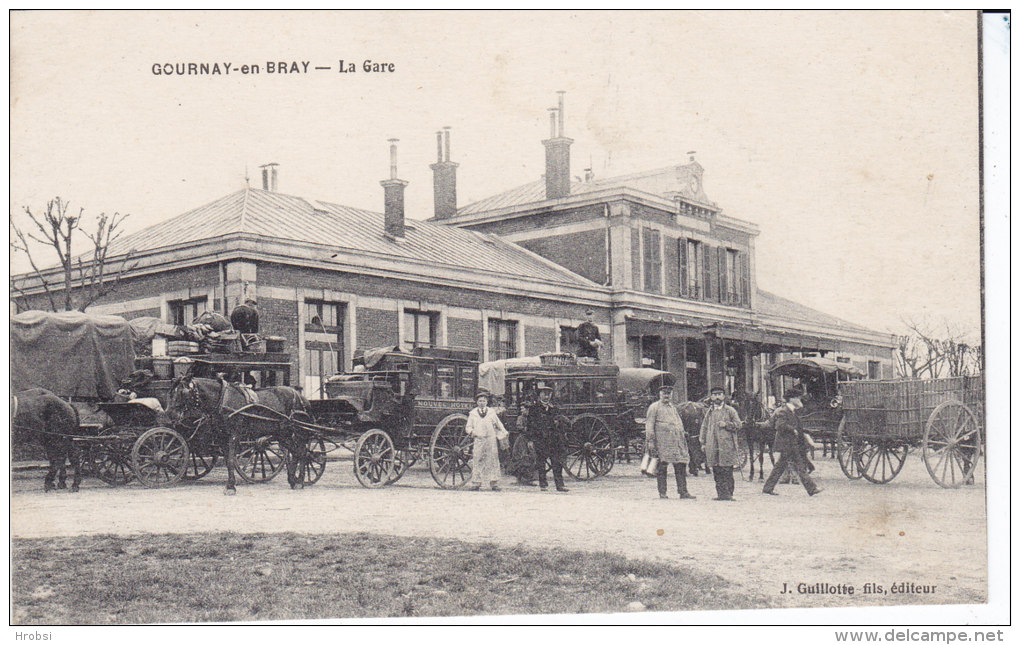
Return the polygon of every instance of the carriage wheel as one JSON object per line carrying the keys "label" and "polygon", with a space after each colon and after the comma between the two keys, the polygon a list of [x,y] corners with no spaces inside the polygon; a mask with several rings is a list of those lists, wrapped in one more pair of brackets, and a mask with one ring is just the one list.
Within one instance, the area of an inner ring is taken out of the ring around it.
{"label": "carriage wheel", "polygon": [[131,453],[132,467],[136,477],[148,488],[160,488],[174,485],[182,479],[190,463],[190,453],[186,440],[178,433],[170,428],[158,427],[147,430],[135,441]]}
{"label": "carriage wheel", "polygon": [[579,480],[588,480],[605,475],[612,469],[615,459],[615,452],[609,427],[602,418],[590,414],[585,414],[573,419],[566,440],[567,447],[564,466],[571,476]]}
{"label": "carriage wheel", "polygon": [[[135,476],[131,466],[129,444],[124,441],[110,440],[109,442],[100,440],[92,444],[89,449],[89,464],[92,472],[103,482],[112,486],[122,486],[133,480]],[[98,436],[110,435],[116,432],[116,428],[104,428],[99,432]]]}
{"label": "carriage wheel", "polygon": [[467,417],[459,414],[454,414],[443,419],[438,425],[433,433],[429,448],[429,467],[433,478],[442,489],[462,488],[471,476],[471,460],[474,440],[465,432]]}
{"label": "carriage wheel", "polygon": [[927,469],[933,480],[939,485],[945,488],[957,488],[972,479],[978,461],[982,453],[982,442],[979,422],[976,415],[967,405],[954,401],[947,401],[936,407],[927,421],[924,435],[922,455]]}
{"label": "carriage wheel", "polygon": [[190,481],[195,481],[200,479],[208,474],[213,470],[218,460],[218,456],[214,454],[210,455],[203,454],[196,450],[192,450],[183,479]]}
{"label": "carriage wheel", "polygon": [[378,429],[371,429],[362,435],[358,440],[354,456],[354,472],[359,482],[362,486],[370,488],[378,488],[389,484],[395,468],[396,454],[392,441],[388,434]]}
{"label": "carriage wheel", "polygon": [[254,431],[249,431],[243,427],[236,433],[232,433],[230,440],[228,454],[232,456],[233,466],[239,477],[246,482],[254,484],[269,482],[279,474],[286,466],[287,452],[271,434],[259,434]]}
{"label": "carriage wheel", "polygon": [[852,480],[856,480],[861,478],[863,474],[860,467],[860,441],[850,435],[846,428],[846,420],[844,416],[840,421],[837,432],[836,445],[837,456],[841,470],[848,479]]}
{"label": "carriage wheel", "polygon": [[310,486],[316,483],[322,476],[326,467],[326,460],[327,450],[323,439],[311,438],[307,442],[303,457],[296,465],[296,471],[300,480],[306,486]]}
{"label": "carriage wheel", "polygon": [[416,451],[403,449],[396,450],[393,472],[387,484],[392,484],[399,480],[404,475],[408,469],[416,463],[417,459],[417,455]]}
{"label": "carriage wheel", "polygon": [[861,439],[857,453],[858,466],[861,474],[867,481],[878,484],[884,484],[893,480],[898,474],[902,468],[909,450],[909,445],[899,441]]}

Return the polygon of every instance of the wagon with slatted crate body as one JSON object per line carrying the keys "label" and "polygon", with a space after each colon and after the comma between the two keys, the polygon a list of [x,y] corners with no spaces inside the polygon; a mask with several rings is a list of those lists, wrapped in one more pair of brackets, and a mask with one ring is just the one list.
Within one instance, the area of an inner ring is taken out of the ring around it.
{"label": "wagon with slatted crate body", "polygon": [[957,488],[972,481],[984,449],[984,388],[982,375],[919,380],[864,380],[841,383],[839,387],[844,413],[838,429],[837,449],[841,468],[849,479],[863,478],[873,483],[883,484],[893,480],[900,473],[911,448],[919,448],[927,470],[934,481],[943,488]]}

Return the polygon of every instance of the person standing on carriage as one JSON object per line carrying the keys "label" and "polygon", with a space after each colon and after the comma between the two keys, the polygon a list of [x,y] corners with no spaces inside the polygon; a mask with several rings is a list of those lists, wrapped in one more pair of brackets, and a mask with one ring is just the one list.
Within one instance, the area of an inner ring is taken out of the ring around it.
{"label": "person standing on carriage", "polygon": [[689,461],[689,453],[683,423],[678,412],[671,399],[672,393],[672,386],[662,386],[659,390],[659,399],[650,405],[646,414],[646,424],[645,441],[649,454],[659,459],[656,473],[657,485],[660,499],[667,499],[667,473],[669,465],[673,464],[677,489],[680,499],[695,499],[688,491],[686,479],[686,468]]}
{"label": "person standing on carriage", "polygon": [[803,450],[802,435],[805,432],[796,411],[803,407],[802,399],[803,393],[798,389],[790,389],[785,394],[786,404],[778,408],[767,421],[755,424],[759,427],[775,429],[776,433],[775,444],[781,455],[765,483],[763,489],[763,494],[776,495],[774,489],[783,473],[788,467],[794,469],[809,496],[813,496],[822,491],[810,477],[806,457]]}
{"label": "person standing on carriage", "polygon": [[714,476],[717,494],[716,501],[733,501],[734,484],[733,469],[741,464],[741,455],[739,441],[739,432],[741,428],[741,421],[735,409],[726,403],[724,388],[716,386],[711,388],[709,408],[702,421],[699,438],[706,457],[706,466],[710,468]]}
{"label": "person standing on carriage", "polygon": [[487,481],[493,491],[498,491],[500,471],[499,454],[499,444],[507,440],[508,434],[495,411],[487,406],[490,396],[487,391],[481,390],[476,394],[476,407],[469,413],[465,432],[474,439],[471,461],[472,480],[470,489],[474,491],[479,490],[483,481]]}
{"label": "person standing on carriage", "polygon": [[580,358],[589,358],[598,360],[599,356],[599,350],[603,344],[598,327],[592,322],[593,314],[593,310],[589,309],[585,312],[586,316],[586,320],[579,325],[577,329],[577,343],[578,347],[577,356]]}
{"label": "person standing on carriage", "polygon": [[529,443],[529,448],[535,451],[535,463],[540,489],[544,491],[548,489],[546,470],[547,461],[551,467],[556,490],[560,492],[569,492],[564,484],[563,469],[564,440],[557,421],[560,412],[552,403],[552,388],[545,385],[538,385],[538,400],[528,408],[525,434]]}

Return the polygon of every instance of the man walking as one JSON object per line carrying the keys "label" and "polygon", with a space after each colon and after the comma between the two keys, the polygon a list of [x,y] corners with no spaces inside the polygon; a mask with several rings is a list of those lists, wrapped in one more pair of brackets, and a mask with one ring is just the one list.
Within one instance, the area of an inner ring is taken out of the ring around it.
{"label": "man walking", "polygon": [[646,416],[646,429],[645,440],[650,455],[659,459],[656,473],[658,490],[660,498],[667,499],[667,473],[669,464],[673,464],[677,488],[680,499],[696,499],[688,492],[686,478],[686,468],[689,461],[689,455],[683,423],[677,410],[671,400],[672,386],[662,386],[659,391],[659,400],[652,403],[648,409]]}
{"label": "man walking", "polygon": [[722,387],[712,387],[710,397],[710,406],[701,424],[699,439],[706,456],[706,465],[710,467],[714,477],[717,494],[716,501],[733,501],[734,484],[733,469],[740,465],[741,459],[738,433],[741,427],[741,421],[735,409],[725,403],[725,394]]}
{"label": "man walking", "polygon": [[564,450],[563,438],[557,423],[559,412],[552,403],[552,388],[541,384],[538,388],[538,401],[533,403],[527,411],[526,434],[530,447],[535,451],[535,462],[540,489],[544,491],[548,489],[546,470],[546,462],[550,464],[556,489],[560,492],[569,492],[564,484],[562,459]]}
{"label": "man walking", "polygon": [[787,467],[792,467],[809,495],[814,496],[822,491],[809,476],[806,458],[802,450],[801,437],[804,430],[796,411],[803,407],[801,390],[791,389],[785,393],[786,404],[777,409],[767,421],[757,424],[760,427],[771,428],[776,431],[776,448],[782,453],[765,483],[763,490],[763,494],[778,495],[773,490]]}

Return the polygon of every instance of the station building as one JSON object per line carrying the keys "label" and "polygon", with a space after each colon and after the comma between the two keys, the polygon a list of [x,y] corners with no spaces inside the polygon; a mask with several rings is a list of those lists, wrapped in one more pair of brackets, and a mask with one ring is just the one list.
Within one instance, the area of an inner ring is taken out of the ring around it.
{"label": "station building", "polygon": [[[482,361],[575,349],[575,331],[589,309],[604,341],[600,359],[624,366],[649,366],[675,373],[683,398],[700,398],[714,385],[768,394],[763,367],[788,353],[816,353],[855,364],[873,378],[892,378],[893,337],[852,324],[758,289],[755,280],[755,224],[728,216],[704,194],[703,169],[695,160],[658,170],[605,179],[573,179],[570,170],[570,139],[563,134],[563,104],[551,117],[544,178],[459,208],[456,201],[456,164],[450,160],[450,131],[437,133],[437,162],[433,164],[435,209],[430,219],[406,219],[404,209],[405,182],[397,177],[396,148],[391,146],[391,176],[381,182],[383,213],[280,193],[276,164],[262,167],[262,189],[248,187],[116,241],[108,256],[132,253],[132,269],[123,275],[118,289],[88,310],[127,317],[154,316],[182,325],[208,309],[226,313],[249,298],[258,302],[262,334],[285,337],[295,379],[311,399],[320,396],[323,376],[350,369],[356,352],[383,345],[460,347],[478,350]],[[15,276],[23,292],[41,291],[32,275]],[[11,295],[18,308],[31,306]]]}

